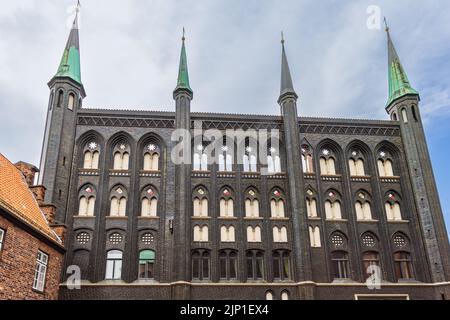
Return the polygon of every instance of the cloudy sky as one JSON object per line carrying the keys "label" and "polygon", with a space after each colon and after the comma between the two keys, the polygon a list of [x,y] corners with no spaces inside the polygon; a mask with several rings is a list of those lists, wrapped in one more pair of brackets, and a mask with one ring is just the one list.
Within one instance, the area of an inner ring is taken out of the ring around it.
{"label": "cloudy sky", "polygon": [[[296,89],[300,96],[299,113],[303,116],[315,116],[387,119],[384,109],[387,94],[386,39],[384,31],[367,28],[367,6],[377,5],[388,19],[395,44],[412,84],[421,93],[421,108],[441,198],[449,226],[450,222],[450,171],[447,166],[449,156],[450,84],[450,2],[433,0],[425,2],[418,0],[380,1],[250,0],[186,0],[182,1],[154,0],[83,0],[82,4],[81,29],[82,78],[88,95],[83,105],[90,107],[99,107],[154,110],[174,110],[172,95],[176,82],[182,26],[187,29],[187,48],[191,85],[194,91],[193,111],[276,114],[280,111],[276,102],[279,90],[280,48],[280,30],[284,30],[288,56]],[[26,0],[12,1],[0,0],[0,151],[13,161],[24,160],[38,165],[49,91],[46,85],[56,71],[68,34],[74,0]]]}

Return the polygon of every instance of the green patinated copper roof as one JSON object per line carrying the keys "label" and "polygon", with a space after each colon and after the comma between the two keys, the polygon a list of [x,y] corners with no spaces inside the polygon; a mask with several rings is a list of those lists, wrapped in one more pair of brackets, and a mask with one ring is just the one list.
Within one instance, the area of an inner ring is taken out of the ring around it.
{"label": "green patinated copper roof", "polygon": [[190,88],[187,61],[185,45],[185,39],[183,35],[182,42],[182,46],[180,60],[178,77],[176,90],[181,89],[185,89],[191,92],[192,92],[192,89]]}
{"label": "green patinated copper roof", "polygon": [[390,36],[389,30],[390,29],[386,28],[388,40],[388,65],[389,87],[389,96],[387,106],[391,105],[394,101],[404,96],[409,95],[420,95],[416,90],[412,88],[402,65],[395,49],[394,45]]}
{"label": "green patinated copper roof", "polygon": [[79,46],[78,18],[78,14],[77,13],[63,54],[63,55],[55,77],[68,77],[80,84],[82,84],[81,79],[80,53]]}

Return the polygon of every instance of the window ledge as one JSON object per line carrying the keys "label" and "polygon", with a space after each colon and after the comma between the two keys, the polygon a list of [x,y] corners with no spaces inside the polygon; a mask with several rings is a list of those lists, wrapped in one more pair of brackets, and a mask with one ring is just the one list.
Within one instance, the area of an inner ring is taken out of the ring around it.
{"label": "window ledge", "polygon": [[409,220],[387,220],[388,223],[397,223],[402,224],[402,223],[404,224],[409,223]]}
{"label": "window ledge", "polygon": [[192,220],[209,220],[212,218],[209,216],[192,216],[192,218],[191,216]]}
{"label": "window ledge", "polygon": [[219,216],[218,219],[223,220],[235,220],[239,219],[237,217],[233,217]]}
{"label": "window ledge", "polygon": [[84,219],[95,218],[95,216],[78,215],[77,215],[74,215],[74,218],[80,219]]}
{"label": "window ledge", "polygon": [[321,220],[321,218],[319,217],[308,217],[309,220]]}
{"label": "window ledge", "polygon": [[357,220],[358,223],[378,223],[379,221],[380,220],[372,219],[368,219],[366,220]]}
{"label": "window ledge", "polygon": [[244,220],[263,220],[263,217],[244,217]]}
{"label": "window ledge", "polygon": [[287,221],[291,218],[287,217],[270,217],[270,220],[286,221]]}
{"label": "window ledge", "polygon": [[326,219],[326,221],[333,222],[348,222],[348,219]]}

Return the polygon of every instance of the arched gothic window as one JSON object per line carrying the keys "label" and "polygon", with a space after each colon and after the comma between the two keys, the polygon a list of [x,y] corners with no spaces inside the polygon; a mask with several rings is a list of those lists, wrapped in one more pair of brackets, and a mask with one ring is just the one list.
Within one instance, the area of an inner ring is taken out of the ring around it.
{"label": "arched gothic window", "polygon": [[247,279],[252,280],[259,280],[263,279],[264,275],[264,254],[262,251],[258,250],[248,250],[246,253],[246,259],[247,271],[246,269],[247,275]]}
{"label": "arched gothic window", "polygon": [[251,243],[252,242],[261,242],[261,228],[258,226],[255,227],[249,226],[247,228],[247,241]]}
{"label": "arched gothic window", "polygon": [[72,93],[70,93],[68,99],[68,108],[69,110],[73,110],[75,106],[75,103],[76,99],[74,94]]}
{"label": "arched gothic window", "polygon": [[273,242],[278,243],[284,243],[288,242],[287,229],[286,227],[279,227],[275,226],[274,228],[273,226]]}
{"label": "arched gothic window", "polygon": [[78,215],[81,216],[94,216],[96,193],[95,189],[90,185],[86,185],[88,186],[83,187],[80,192],[79,195],[79,202]]}
{"label": "arched gothic window", "polygon": [[269,174],[273,174],[282,172],[281,167],[281,160],[279,151],[275,148],[270,146],[268,149],[267,154],[267,170]]}
{"label": "arched gothic window", "polygon": [[361,152],[357,150],[352,150],[350,153],[349,164],[350,176],[365,176],[366,174],[365,172],[364,159]]}
{"label": "arched gothic window", "polygon": [[193,153],[193,170],[196,171],[207,171],[208,169],[208,156],[206,152],[206,150],[207,144],[203,142],[196,145],[195,146]]}
{"label": "arched gothic window", "polygon": [[384,150],[381,150],[380,152],[379,150],[377,164],[379,175],[381,177],[391,177],[395,176],[393,166],[393,159],[392,155],[388,152]]}
{"label": "arched gothic window", "polygon": [[276,218],[281,218],[285,217],[284,194],[279,189],[275,189],[271,192],[270,197],[271,217]]}
{"label": "arched gothic window", "polygon": [[395,193],[390,191],[387,195],[385,205],[386,216],[388,221],[402,220],[402,216],[400,202],[399,196]]}
{"label": "arched gothic window", "polygon": [[243,158],[243,171],[246,172],[256,172],[258,171],[257,166],[257,145],[252,139],[250,142],[250,139],[246,139],[245,144],[245,148]]}
{"label": "arched gothic window", "polygon": [[113,217],[122,217],[126,216],[127,198],[127,194],[126,189],[122,186],[118,186],[113,189],[111,193],[110,216]]}
{"label": "arched gothic window", "polygon": [[235,230],[234,226],[221,226],[221,230],[220,228],[221,234],[221,242],[235,242]]}
{"label": "arched gothic window", "polygon": [[309,230],[310,242],[311,247],[321,247],[321,242],[320,229],[318,226],[312,227],[314,226],[309,226]]}
{"label": "arched gothic window", "polygon": [[99,165],[100,149],[99,145],[95,140],[88,142],[85,146],[83,150],[83,169],[98,169]]}
{"label": "arched gothic window", "polygon": [[208,202],[207,193],[206,189],[202,187],[197,187],[199,188],[196,188],[193,194],[193,213],[194,217],[207,217],[208,215]]}
{"label": "arched gothic window", "polygon": [[156,217],[158,214],[157,209],[158,211],[158,193],[157,193],[155,188],[151,186],[150,186],[143,191],[141,197],[141,216],[144,217]]}
{"label": "arched gothic window", "polygon": [[272,256],[273,268],[273,273],[274,279],[279,280],[289,280],[290,278],[290,255],[288,251],[284,250],[278,250],[274,251]]}
{"label": "arched gothic window", "polygon": [[226,187],[221,191],[220,204],[219,202],[220,212],[220,217],[233,217],[234,215],[234,206],[233,193],[231,189],[227,187]]}
{"label": "arched gothic window", "polygon": [[314,218],[318,217],[317,208],[317,202],[315,198],[315,193],[313,190],[309,189],[306,192],[306,202],[307,216],[310,218]]}
{"label": "arched gothic window", "polygon": [[193,238],[195,242],[207,242],[209,241],[208,226],[206,225],[201,226],[199,225],[195,225],[193,231]]}
{"label": "arched gothic window", "polygon": [[114,148],[113,155],[114,153],[113,165],[113,169],[116,170],[128,170],[129,168],[130,153],[130,149],[129,145],[123,142],[122,143],[118,143]]}
{"label": "arched gothic window", "polygon": [[336,160],[334,153],[329,149],[325,148],[321,150],[320,163],[320,169],[321,175],[336,175],[336,169],[335,158]]}
{"label": "arched gothic window", "polygon": [[235,250],[231,250],[225,249],[227,250],[223,250],[219,251],[219,265],[220,279],[225,280],[236,280],[237,278],[237,253]]}
{"label": "arched gothic window", "polygon": [[254,217],[259,217],[259,203],[258,196],[257,192],[253,189],[249,189],[246,193],[245,204],[245,216],[247,217],[256,218]]}
{"label": "arched gothic window", "polygon": [[314,173],[313,156],[312,149],[310,146],[306,145],[302,145],[302,150],[301,148],[302,154],[302,164],[303,172],[306,173]]}
{"label": "arched gothic window", "polygon": [[342,219],[341,205],[340,198],[340,197],[337,192],[331,190],[327,193],[325,203],[325,209],[326,219],[334,220],[338,219]]}
{"label": "arched gothic window", "polygon": [[365,193],[367,192],[359,191],[357,195],[357,199],[355,203],[355,209],[357,220],[371,220],[373,219],[372,214],[371,205],[369,201],[369,196]]}
{"label": "arched gothic window", "polygon": [[145,147],[143,155],[144,159],[143,164],[143,170],[146,171],[158,171],[159,169],[159,165],[160,153],[161,155],[160,149],[156,144],[152,143],[150,143]]}
{"label": "arched gothic window", "polygon": [[233,158],[234,154],[233,151],[234,145],[232,144],[227,144],[224,137],[224,143],[221,147],[220,151],[221,151],[218,158],[219,166],[219,171],[222,172],[229,172],[233,171]]}
{"label": "arched gothic window", "polygon": [[210,277],[210,252],[207,250],[201,249],[197,249],[199,250],[194,250],[192,253],[192,278],[195,280],[208,280]]}

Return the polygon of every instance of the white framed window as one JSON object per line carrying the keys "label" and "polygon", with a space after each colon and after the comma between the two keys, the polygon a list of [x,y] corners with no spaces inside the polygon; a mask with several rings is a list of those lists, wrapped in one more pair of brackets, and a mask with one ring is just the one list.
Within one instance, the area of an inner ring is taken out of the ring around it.
{"label": "white framed window", "polygon": [[36,260],[35,274],[32,288],[38,291],[43,292],[45,287],[46,276],[49,256],[41,251],[38,251],[37,255]]}
{"label": "white framed window", "polygon": [[0,228],[0,255],[3,249],[5,234],[5,230],[4,230]]}
{"label": "white framed window", "polygon": [[105,279],[108,280],[117,280],[121,279],[122,265],[122,251],[118,250],[111,250],[107,252],[106,270]]}

